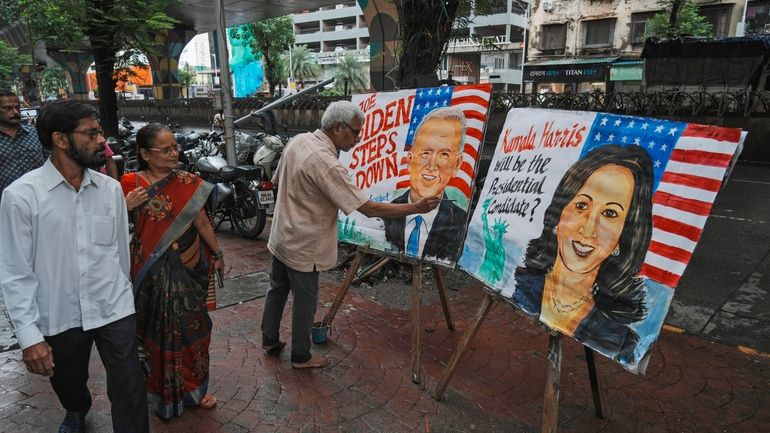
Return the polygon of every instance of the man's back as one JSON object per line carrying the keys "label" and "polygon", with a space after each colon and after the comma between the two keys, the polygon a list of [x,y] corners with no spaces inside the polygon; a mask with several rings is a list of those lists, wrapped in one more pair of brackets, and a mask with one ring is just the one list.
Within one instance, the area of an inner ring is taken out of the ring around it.
{"label": "man's back", "polygon": [[327,270],[336,265],[337,214],[340,209],[347,214],[353,211],[368,199],[352,182],[346,170],[337,160],[334,144],[320,129],[314,132],[298,135],[287,145],[281,158],[276,177],[279,187],[268,247],[273,254],[289,266],[300,271]]}

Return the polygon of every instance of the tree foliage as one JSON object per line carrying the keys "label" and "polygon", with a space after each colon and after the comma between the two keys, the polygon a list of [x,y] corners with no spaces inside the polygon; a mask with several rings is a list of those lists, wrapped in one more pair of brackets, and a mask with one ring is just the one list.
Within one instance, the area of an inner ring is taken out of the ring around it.
{"label": "tree foliage", "polygon": [[117,132],[117,98],[115,92],[116,79],[114,73],[116,63],[127,63],[137,50],[151,55],[157,52],[158,37],[166,34],[176,22],[164,12],[171,0],[2,0],[13,7],[5,16],[14,16],[26,26],[33,36],[33,42],[45,41],[48,49],[82,49],[89,44],[94,57],[100,99],[99,103],[102,125],[108,135]]}
{"label": "tree foliage", "polygon": [[31,57],[28,55],[18,53],[17,49],[9,46],[0,38],[0,85],[4,88],[15,88],[20,83],[18,73],[21,65],[31,63]]}
{"label": "tree foliage", "polygon": [[294,42],[293,21],[291,16],[282,16],[236,27],[229,30],[232,39],[243,39],[250,48],[256,59],[262,59],[265,70],[265,76],[268,83],[270,94],[274,94],[275,89],[281,81],[281,75],[280,71],[282,64],[280,57]]}
{"label": "tree foliage", "polygon": [[664,11],[655,15],[648,22],[645,37],[663,37],[670,38],[687,36],[708,37],[712,37],[712,25],[699,13],[699,9],[693,0],[658,0],[658,6]]}
{"label": "tree foliage", "polygon": [[363,64],[358,61],[355,53],[349,52],[338,59],[338,63],[334,73],[335,80],[334,84],[334,88],[346,94],[349,94],[356,91],[366,90],[369,86],[368,73]]}
{"label": "tree foliage", "polygon": [[305,80],[314,79],[319,75],[320,69],[311,52],[306,45],[301,45],[294,48],[291,53],[291,58],[292,76],[303,85]]}
{"label": "tree foliage", "polygon": [[40,75],[40,86],[42,93],[46,96],[59,96],[60,88],[67,92],[69,84],[65,71],[60,66],[49,66],[44,69]]}
{"label": "tree foliage", "polygon": [[[265,78],[268,83],[276,83],[276,86],[287,83],[288,75],[288,54],[281,54],[276,56],[273,62],[273,67],[265,71]],[[272,90],[270,94],[275,94]]]}
{"label": "tree foliage", "polygon": [[189,64],[185,62],[185,64],[178,72],[178,79],[181,87],[184,89],[188,88],[195,80],[197,76],[197,72],[193,70]]}
{"label": "tree foliage", "polygon": [[461,28],[466,27],[472,22],[471,13],[475,16],[487,15],[499,9],[505,2],[501,0],[393,0],[399,15],[398,27],[400,44],[397,51],[399,70],[397,86],[403,88],[437,85],[436,71],[442,57],[445,53],[455,25]]}

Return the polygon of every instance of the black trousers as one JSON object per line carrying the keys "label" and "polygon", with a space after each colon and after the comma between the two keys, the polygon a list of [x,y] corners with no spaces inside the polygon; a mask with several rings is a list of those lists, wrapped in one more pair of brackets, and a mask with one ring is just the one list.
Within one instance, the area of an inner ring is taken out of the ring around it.
{"label": "black trousers", "polygon": [[50,380],[54,390],[65,409],[85,413],[90,409],[92,401],[87,385],[89,361],[92,347],[95,342],[106,372],[108,397],[111,403],[111,411],[114,433],[148,433],[149,429],[147,398],[143,372],[138,359],[136,326],[134,314],[126,317],[98,328],[86,331],[81,328],[74,328],[44,339],[53,350],[54,374]]}

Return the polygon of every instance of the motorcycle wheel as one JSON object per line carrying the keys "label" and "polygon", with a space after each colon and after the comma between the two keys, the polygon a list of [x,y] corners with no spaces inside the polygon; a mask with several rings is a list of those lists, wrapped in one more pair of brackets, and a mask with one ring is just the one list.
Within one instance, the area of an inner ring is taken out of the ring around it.
{"label": "motorcycle wheel", "polygon": [[231,220],[235,228],[243,237],[250,238],[254,238],[260,235],[264,229],[266,221],[266,213],[265,209],[259,209],[256,194],[248,188],[244,182],[236,182],[234,186],[236,190],[234,192],[238,198],[231,212]]}

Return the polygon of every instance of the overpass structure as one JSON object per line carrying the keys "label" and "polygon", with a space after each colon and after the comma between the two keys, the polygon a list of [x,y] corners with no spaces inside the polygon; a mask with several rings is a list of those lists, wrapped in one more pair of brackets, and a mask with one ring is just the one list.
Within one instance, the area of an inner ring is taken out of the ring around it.
{"label": "overpass structure", "polygon": [[[178,62],[182,51],[187,44],[196,34],[217,31],[219,15],[219,0],[183,0],[171,4],[167,10],[168,15],[179,21],[178,25],[160,40],[161,46],[157,55],[147,56],[153,74],[154,92],[157,98],[163,99],[175,98],[181,94],[178,79]],[[221,0],[224,4],[224,19],[226,26],[230,27],[334,4],[336,0]],[[58,51],[46,50],[46,55],[60,65],[70,77],[72,85],[72,92],[76,98],[88,98],[87,72],[94,59],[88,46],[80,50]],[[9,44],[24,51],[35,50],[24,37],[24,33],[20,28],[20,23],[0,29],[0,36]],[[22,71],[22,79],[29,80],[33,68],[26,68]]]}

